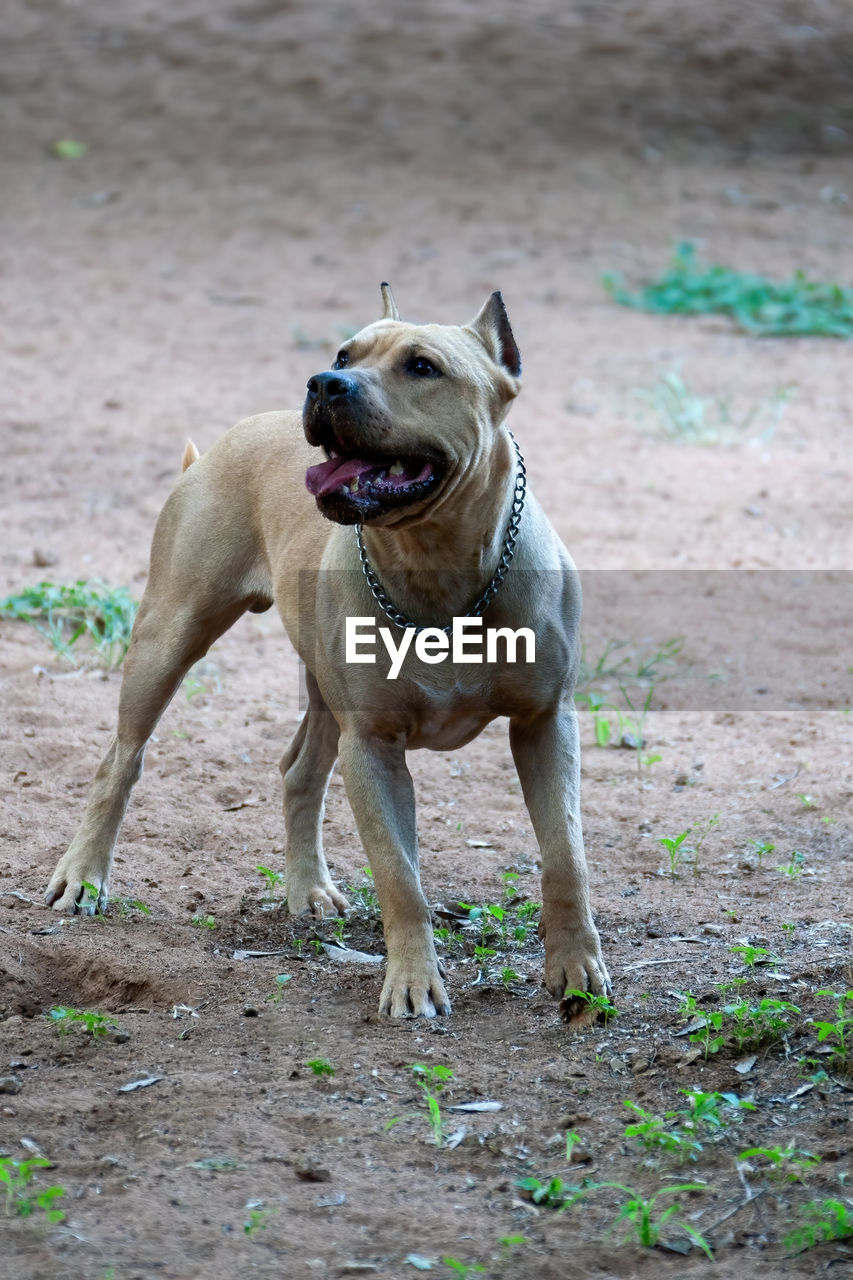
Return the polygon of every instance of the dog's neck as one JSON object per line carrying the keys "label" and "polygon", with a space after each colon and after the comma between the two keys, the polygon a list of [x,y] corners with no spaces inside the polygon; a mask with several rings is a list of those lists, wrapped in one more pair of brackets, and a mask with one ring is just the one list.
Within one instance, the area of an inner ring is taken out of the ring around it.
{"label": "dog's neck", "polygon": [[488,584],[500,561],[514,497],[516,457],[508,432],[503,427],[496,433],[485,465],[469,465],[452,488],[452,506],[460,514],[449,523],[443,501],[433,515],[430,509],[425,519],[404,526],[364,527],[363,540],[370,564],[397,608],[419,625],[445,625],[455,616],[464,615]]}

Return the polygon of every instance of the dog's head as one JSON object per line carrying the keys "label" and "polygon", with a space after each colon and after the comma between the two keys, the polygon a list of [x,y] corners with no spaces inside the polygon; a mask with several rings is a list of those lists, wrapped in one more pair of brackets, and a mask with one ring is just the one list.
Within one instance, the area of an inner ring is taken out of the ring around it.
{"label": "dog's head", "polygon": [[327,459],[307,469],[306,484],[323,515],[342,524],[393,524],[418,518],[425,509],[448,498],[468,470],[482,459],[520,386],[521,361],[501,296],[493,292],[475,319],[465,326],[417,325],[402,322],[388,284],[381,285],[384,315],[341,346],[332,368],[309,379],[302,423],[309,444],[322,448]]}

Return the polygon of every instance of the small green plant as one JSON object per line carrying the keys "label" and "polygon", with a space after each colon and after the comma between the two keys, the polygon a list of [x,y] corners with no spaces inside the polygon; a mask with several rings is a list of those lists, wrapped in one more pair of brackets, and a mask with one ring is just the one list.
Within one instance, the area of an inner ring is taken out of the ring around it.
{"label": "small green plant", "polygon": [[689,1035],[690,1042],[700,1045],[704,1052],[705,1062],[713,1054],[718,1053],[725,1043],[726,1038],[721,1030],[723,1023],[723,1013],[719,1010],[706,1010],[699,1007],[694,996],[688,992],[681,997],[682,1002],[679,1011],[684,1017],[696,1023],[695,1028]]}
{"label": "small green plant", "polygon": [[81,159],[87,154],[88,148],[86,143],[76,139],[63,138],[56,141],[52,144],[52,148],[53,153],[58,159],[65,160],[70,160]]}
{"label": "small green plant", "polygon": [[307,1061],[305,1065],[316,1077],[323,1078],[328,1078],[333,1077],[336,1073],[336,1069],[326,1058],[315,1058]]}
{"label": "small green plant", "polygon": [[259,875],[263,877],[266,881],[268,892],[264,901],[272,900],[275,896],[276,889],[285,883],[285,873],[276,871],[261,865],[257,865],[255,869]]}
{"label": "small green plant", "polygon": [[727,1037],[738,1052],[759,1048],[777,1041],[791,1030],[788,1014],[799,1015],[801,1010],[792,1003],[765,997],[756,1006],[744,1001],[724,1006],[723,1012],[726,1018]]}
{"label": "small green plant", "polygon": [[[692,824],[685,831],[674,837],[659,837],[658,841],[667,851],[670,862],[670,874],[673,879],[677,878],[681,865],[691,865],[694,874],[698,874],[702,845],[709,834],[719,823],[719,814],[715,813],[702,823]],[[695,833],[690,844],[685,843],[690,833]]]}
{"label": "small green plant", "polygon": [[773,843],[754,840],[749,842],[751,847],[761,867],[763,857],[774,852],[776,847]]}
{"label": "small green plant", "polygon": [[625,1128],[625,1138],[635,1138],[647,1149],[660,1150],[675,1156],[681,1161],[688,1159],[695,1160],[703,1149],[700,1135],[717,1134],[729,1124],[728,1118],[723,1114],[723,1108],[731,1110],[755,1109],[754,1105],[732,1093],[708,1092],[686,1089],[680,1091],[688,1100],[688,1108],[669,1111],[661,1117],[647,1111],[632,1101],[624,1100],[624,1105],[636,1113],[639,1119]]}
{"label": "small green plant", "polygon": [[599,747],[606,747],[611,740],[612,732],[611,721],[608,712],[617,709],[607,702],[604,694],[598,691],[590,691],[577,695],[577,701],[586,703],[593,717],[593,726],[596,743]]}
{"label": "small green plant", "polygon": [[730,1110],[756,1110],[755,1104],[730,1092],[704,1092],[693,1089],[680,1090],[688,1100],[689,1108],[688,1115],[695,1126],[714,1131],[719,1130],[727,1125],[728,1121],[720,1110],[724,1107]]}
{"label": "small green plant", "polygon": [[138,899],[132,899],[127,897],[113,896],[110,900],[111,905],[118,908],[119,918],[125,919],[131,916],[133,912],[138,912],[144,916],[149,916],[152,914],[150,908]]}
{"label": "small green plant", "polygon": [[582,1009],[584,1008],[594,1014],[595,1021],[602,1023],[606,1027],[610,1019],[619,1016],[619,1012],[608,996],[578,989],[567,989],[562,1000],[568,1004]]}
{"label": "small green plant", "polygon": [[818,990],[817,995],[831,998],[836,1002],[835,1021],[813,1019],[809,1022],[818,1030],[818,1039],[820,1043],[830,1042],[832,1050],[830,1061],[833,1066],[843,1069],[847,1067],[849,1060],[849,1044],[853,1036],[853,989],[838,993],[827,988]]}
{"label": "small green plant", "polygon": [[182,686],[187,701],[191,701],[196,695],[207,693],[207,687],[204,682],[191,672],[182,680]]}
{"label": "small green plant", "polygon": [[648,1198],[626,1185],[615,1182],[602,1182],[585,1189],[574,1197],[573,1204],[589,1193],[607,1188],[620,1191],[627,1197],[608,1231],[612,1231],[625,1222],[629,1222],[633,1229],[623,1240],[633,1237],[644,1248],[653,1248],[658,1244],[668,1223],[681,1228],[712,1262],[713,1255],[707,1240],[689,1223],[674,1216],[682,1210],[677,1200],[658,1214],[655,1207],[660,1198],[673,1196],[681,1193],[705,1190],[705,1185],[700,1183],[679,1184],[663,1187]]}
{"label": "small green plant", "polygon": [[125,588],[108,588],[98,581],[79,581],[71,586],[59,586],[46,582],[0,600],[0,615],[23,621],[35,627],[64,658],[76,666],[72,648],[81,637],[87,636],[104,663],[110,667],[120,665],[128,648],[132,628],[138,606]]}
{"label": "small green plant", "polygon": [[766,1162],[773,1176],[788,1182],[802,1182],[806,1174],[813,1170],[820,1162],[820,1157],[791,1145],[785,1148],[776,1148],[756,1147],[747,1149],[739,1153],[738,1160],[742,1162],[757,1159]]}
{"label": "small green plant", "polygon": [[198,912],[191,917],[191,923],[194,927],[212,930],[216,928],[215,915]]}
{"label": "small green plant", "polygon": [[757,963],[769,963],[776,964],[780,963],[780,959],[772,954],[767,948],[745,944],[729,946],[729,951],[734,955],[740,955],[744,963],[752,973]]}
{"label": "small green plant", "polygon": [[78,1026],[83,1026],[86,1032],[96,1039],[107,1034],[109,1030],[115,1028],[119,1025],[106,1015],[96,1012],[61,1006],[56,1006],[51,1008],[46,1016],[54,1023],[61,1035],[65,1035]]}
{"label": "small green plant", "polygon": [[504,886],[503,893],[504,902],[505,906],[510,906],[516,901],[518,893],[518,883],[520,878],[519,873],[511,870],[502,873],[501,877]]}
{"label": "small green plant", "polygon": [[848,1239],[853,1236],[853,1212],[849,1203],[834,1199],[826,1199],[822,1201],[813,1201],[803,1207],[801,1211],[802,1222],[784,1238],[786,1248],[799,1253],[827,1241]]}
{"label": "small green plant", "polygon": [[65,1189],[59,1186],[53,1186],[37,1193],[31,1184],[35,1178],[34,1169],[50,1167],[50,1161],[41,1156],[18,1162],[10,1157],[0,1157],[0,1183],[5,1187],[6,1205],[6,1214],[29,1217],[38,1209],[43,1211],[48,1221],[53,1223],[62,1221],[66,1214],[54,1204],[58,1199],[66,1194]]}
{"label": "small green plant", "polygon": [[578,1193],[579,1189],[566,1183],[560,1178],[555,1176],[545,1183],[537,1178],[530,1176],[516,1181],[516,1186],[527,1193],[531,1201],[535,1204],[561,1212],[571,1204]]}
{"label": "small green plant", "polygon": [[756,336],[794,336],[811,335],[844,338],[853,337],[853,290],[836,284],[809,281],[801,271],[788,282],[776,283],[754,274],[747,274],[717,265],[704,266],[697,259],[694,245],[686,242],[679,245],[667,270],[656,280],[644,286],[639,293],[628,292],[618,274],[607,274],[602,284],[618,304],[660,314],[698,315],[711,313],[728,315],[743,329]]}
{"label": "small green plant", "polygon": [[804,793],[797,793],[796,797],[805,809],[814,809],[817,805],[815,798],[808,794]]}
{"label": "small green plant", "polygon": [[682,847],[692,829],[689,827],[676,837],[659,837],[658,841],[667,851],[670,862],[670,874],[673,879],[677,878],[679,868],[683,862],[688,860],[685,855],[692,851],[686,848],[682,853]]}
{"label": "small green plant", "polygon": [[456,1274],[464,1278],[473,1273],[483,1273],[487,1270],[484,1265],[474,1262],[475,1263],[466,1264],[455,1258],[448,1256],[442,1258],[443,1264]]}
{"label": "small green plant", "polygon": [[500,974],[500,978],[503,985],[508,988],[515,982],[520,981],[522,976],[511,967],[507,966],[501,969]]}
{"label": "small green plant", "polygon": [[793,945],[795,931],[797,926],[795,922],[785,922],[781,924],[781,928],[785,936],[786,942],[789,947]]}
{"label": "small green plant", "polygon": [[354,907],[368,915],[376,915],[379,911],[379,904],[373,881],[373,873],[369,867],[365,867],[362,871],[367,883],[357,886],[348,886],[347,893]]}
{"label": "small green plant", "polygon": [[805,853],[793,849],[787,863],[778,865],[776,869],[792,879],[797,879],[802,875],[806,861],[806,857]]}
{"label": "small green plant", "polygon": [[649,1150],[660,1150],[676,1156],[681,1161],[688,1159],[695,1160],[702,1151],[702,1144],[693,1134],[686,1131],[673,1122],[678,1112],[667,1112],[664,1117],[654,1115],[630,1100],[624,1100],[623,1104],[637,1115],[638,1119],[624,1128],[624,1137],[637,1139],[643,1147]]}
{"label": "small green plant", "polygon": [[331,930],[332,936],[337,944],[341,947],[346,947],[346,939],[347,922],[346,917],[340,915],[336,920]]}
{"label": "small green plant", "polygon": [[453,1077],[452,1069],[442,1064],[426,1065],[417,1063],[410,1066],[415,1080],[423,1095],[426,1104],[433,1141],[437,1147],[442,1145],[444,1124],[438,1096]]}
{"label": "small green plant", "polygon": [[276,983],[276,988],[271,994],[267,996],[267,1000],[277,1004],[281,1003],[283,996],[285,986],[291,979],[291,975],[283,973],[276,975],[275,981]]}
{"label": "small green plant", "polygon": [[249,1216],[243,1223],[243,1232],[247,1235],[251,1235],[257,1230],[262,1229],[266,1229],[273,1211],[269,1209],[257,1208],[250,1210]]}

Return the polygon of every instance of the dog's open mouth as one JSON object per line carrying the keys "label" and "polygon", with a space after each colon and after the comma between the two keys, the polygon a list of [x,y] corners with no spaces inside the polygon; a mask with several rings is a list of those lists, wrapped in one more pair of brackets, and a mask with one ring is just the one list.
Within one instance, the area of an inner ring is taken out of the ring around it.
{"label": "dog's open mouth", "polygon": [[434,460],[423,457],[400,457],[383,459],[349,456],[330,450],[328,460],[308,468],[306,475],[306,487],[317,500],[324,514],[341,523],[354,523],[373,518],[387,511],[423,499],[433,488],[439,480],[438,468]]}

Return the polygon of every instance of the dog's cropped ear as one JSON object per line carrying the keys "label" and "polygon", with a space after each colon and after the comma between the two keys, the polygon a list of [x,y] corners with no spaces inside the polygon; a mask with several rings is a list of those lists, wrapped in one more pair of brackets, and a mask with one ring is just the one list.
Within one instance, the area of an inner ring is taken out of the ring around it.
{"label": "dog's cropped ear", "polygon": [[496,362],[517,378],[522,374],[521,357],[515,341],[501,293],[496,291],[489,297],[476,317],[467,327],[473,330],[480,338]]}
{"label": "dog's cropped ear", "polygon": [[396,321],[400,319],[400,315],[389,284],[386,282],[381,282],[380,289],[384,308],[382,318]]}

